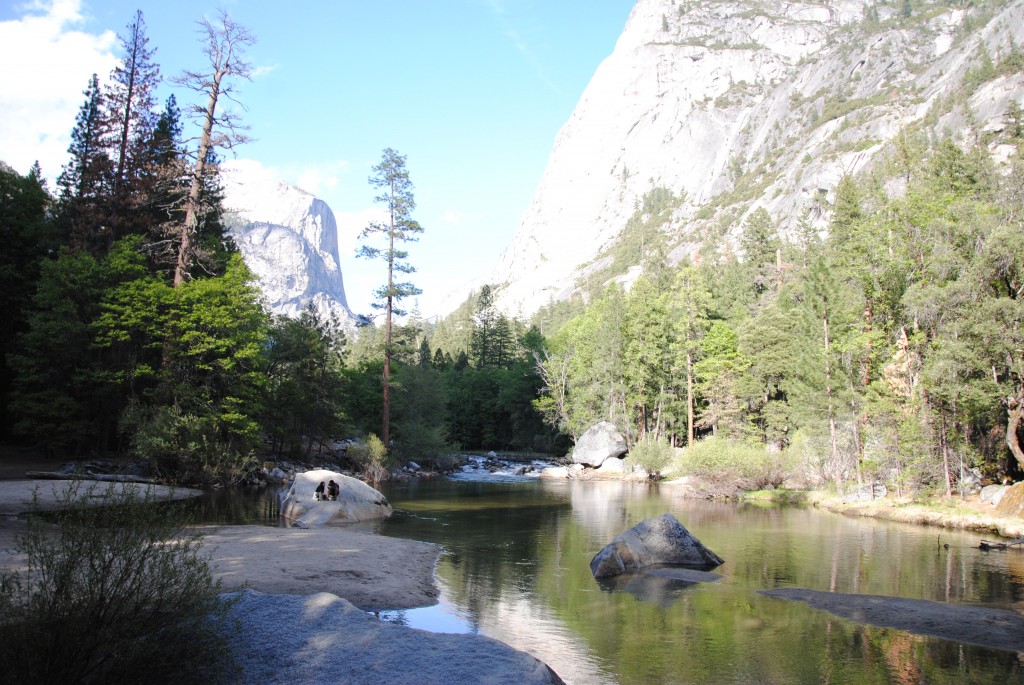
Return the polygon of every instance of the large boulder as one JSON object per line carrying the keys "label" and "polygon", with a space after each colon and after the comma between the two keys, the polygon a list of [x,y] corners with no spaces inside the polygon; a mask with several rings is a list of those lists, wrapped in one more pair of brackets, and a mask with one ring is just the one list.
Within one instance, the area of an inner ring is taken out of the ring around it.
{"label": "large boulder", "polygon": [[996,512],[1005,516],[1024,516],[1024,482],[1019,482],[1007,488],[995,508]]}
{"label": "large boulder", "polygon": [[[383,494],[360,480],[324,468],[297,474],[282,501],[281,513],[290,524],[301,526],[321,526],[329,523],[362,521],[389,517],[393,509]],[[336,501],[316,501],[315,491],[320,482],[328,483],[332,479],[339,485],[340,491]]]}
{"label": "large boulder", "polygon": [[596,555],[590,565],[594,578],[605,578],[639,570],[656,565],[670,565],[701,569],[711,569],[724,563],[719,556],[707,548],[695,537],[671,514],[664,514],[658,517],[647,519],[620,535]]}
{"label": "large boulder", "polygon": [[572,454],[572,462],[597,468],[601,466],[606,460],[622,456],[627,450],[625,439],[612,423],[604,421],[589,428],[577,442]]}

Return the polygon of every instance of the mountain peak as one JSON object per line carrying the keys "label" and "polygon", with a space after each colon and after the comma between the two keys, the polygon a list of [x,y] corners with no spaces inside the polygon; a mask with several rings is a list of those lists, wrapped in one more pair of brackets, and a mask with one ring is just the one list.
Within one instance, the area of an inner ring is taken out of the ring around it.
{"label": "mountain peak", "polygon": [[268,306],[273,313],[296,318],[310,304],[324,320],[346,329],[354,327],[355,318],[348,306],[339,259],[337,225],[333,212],[327,204],[304,190],[274,178],[256,163],[234,162],[223,166],[224,205],[227,211],[230,231],[247,265],[256,275]]}
{"label": "mountain peak", "polygon": [[612,54],[598,68],[566,124],[557,135],[544,174],[514,238],[485,282],[497,285],[497,304],[510,315],[529,315],[551,301],[569,298],[585,280],[607,282],[641,260],[609,266],[607,254],[631,222],[645,221],[644,209],[653,196],[670,199],[664,222],[657,227],[676,260],[690,256],[711,234],[729,242],[752,211],[765,208],[781,235],[792,235],[801,223],[825,231],[838,180],[870,166],[889,143],[914,126],[936,136],[966,137],[973,121],[1002,120],[1010,102],[1024,100],[1024,83],[1019,74],[973,98],[961,88],[966,73],[978,62],[980,53],[997,56],[1024,42],[1024,0],[1012,0],[983,8],[954,8],[943,2],[916,2],[909,18],[898,4],[866,4],[858,0],[815,2],[756,0],[708,3],[671,0],[638,0]]}

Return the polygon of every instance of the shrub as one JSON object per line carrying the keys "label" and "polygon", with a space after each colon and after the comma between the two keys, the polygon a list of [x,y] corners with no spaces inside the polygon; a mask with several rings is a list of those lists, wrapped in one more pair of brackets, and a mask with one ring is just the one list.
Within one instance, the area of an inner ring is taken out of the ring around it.
{"label": "shrub", "polygon": [[77,483],[60,495],[62,513],[44,519],[35,499],[26,534],[19,539],[17,549],[27,557],[27,571],[0,574],[0,683],[112,683],[213,682],[221,679],[232,665],[225,644],[226,604],[219,598],[220,584],[212,578],[207,558],[200,555],[201,538],[185,530],[183,509],[158,503],[149,490],[134,486],[81,489]]}
{"label": "shrub", "polygon": [[627,456],[627,462],[634,467],[642,469],[652,476],[659,475],[671,461],[673,454],[673,449],[666,439],[647,434],[636,443],[629,452]]}
{"label": "shrub", "polygon": [[122,430],[132,434],[132,447],[138,456],[148,461],[157,477],[178,483],[216,483],[225,484],[235,482],[256,463],[252,457],[240,453],[224,440],[219,431],[208,419],[184,412],[176,407],[158,407],[151,410],[133,404],[126,411],[121,423]]}
{"label": "shrub", "polygon": [[683,452],[677,467],[680,472],[711,480],[727,479],[737,481],[743,490],[757,490],[780,487],[788,474],[790,457],[785,452],[773,452],[760,445],[731,441],[716,437],[701,440]]}
{"label": "shrub", "polygon": [[351,445],[347,451],[347,455],[363,473],[365,478],[372,483],[378,483],[388,477],[389,458],[387,449],[379,437],[370,432],[365,442]]}

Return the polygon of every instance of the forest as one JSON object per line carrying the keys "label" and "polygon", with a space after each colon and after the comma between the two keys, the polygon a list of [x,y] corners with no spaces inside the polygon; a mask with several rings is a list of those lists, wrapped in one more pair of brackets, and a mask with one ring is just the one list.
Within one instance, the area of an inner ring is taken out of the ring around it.
{"label": "forest", "polygon": [[[899,490],[955,492],[967,479],[1021,478],[1024,402],[1024,171],[1018,150],[1024,136],[1019,108],[1009,114],[1005,129],[1017,150],[1006,169],[995,166],[981,137],[967,145],[906,130],[868,172],[839,182],[826,231],[805,222],[785,235],[758,204],[704,236],[687,257],[672,259],[678,198],[671,189],[652,188],[608,255],[613,270],[580,285],[575,298],[550,304],[526,322],[507,316],[495,304],[501,285],[484,286],[444,320],[427,322],[396,307],[418,290],[381,270],[386,284],[376,293],[387,322],[348,330],[309,311],[294,319],[271,316],[226,227],[217,174],[219,157],[246,140],[244,125],[215,107],[249,71],[243,52],[253,38],[225,15],[208,27],[208,69],[174,79],[201,104],[155,103],[159,74],[139,12],[121,39],[122,62],[104,87],[94,75],[73,128],[69,158],[51,192],[37,165],[26,176],[0,165],[0,225],[6,246],[0,259],[0,294],[9,324],[1,331],[3,439],[63,455],[126,453],[149,461],[155,474],[177,482],[229,482],[269,457],[308,459],[336,439],[385,437],[383,448],[353,451],[380,466],[409,460],[444,469],[458,450],[525,451],[563,456],[586,428],[603,419],[615,423],[628,440],[631,462],[652,475],[674,471],[742,481],[750,489],[796,483],[845,485],[881,481]],[[373,182],[392,216],[391,236],[418,232],[405,158],[387,149]],[[393,241],[388,249],[364,247],[363,255],[416,271]],[[632,281],[616,277],[638,263],[643,274]]]}
{"label": "forest", "polygon": [[[1019,478],[1024,459],[1021,447],[1024,302],[1024,185],[1020,157],[1020,112],[1008,122],[1018,151],[1012,169],[997,171],[983,143],[963,148],[949,139],[936,140],[907,131],[870,172],[840,181],[827,233],[821,234],[804,221],[796,235],[781,237],[767,212],[754,208],[739,225],[722,227],[735,241],[708,235],[690,260],[671,267],[665,260],[668,231],[647,231],[646,241],[620,242],[642,258],[643,275],[627,289],[612,285],[583,306],[558,308],[552,319],[570,319],[547,339],[542,366],[546,392],[535,404],[549,420],[576,437],[596,420],[613,420],[637,448],[637,461],[659,471],[674,460],[670,447],[688,447],[675,465],[692,474],[746,478],[752,488],[778,486],[794,475],[812,483],[884,482],[905,493],[933,489],[952,494],[964,479]],[[650,196],[630,223],[657,226],[666,203]]]}
{"label": "forest", "polygon": [[[245,265],[226,228],[217,175],[219,156],[246,141],[244,124],[215,107],[250,70],[243,53],[254,38],[223,13],[218,22],[204,22],[209,68],[174,79],[201,104],[180,106],[173,95],[160,107],[153,96],[161,80],[139,11],[121,38],[121,61],[105,87],[94,74],[73,127],[68,159],[51,192],[38,165],[24,175],[0,164],[0,226],[4,239],[0,283],[6,321],[2,334],[2,440],[64,455],[128,454],[147,460],[157,476],[180,482],[232,482],[269,456],[303,459],[331,440],[380,434],[383,354],[394,360],[388,456],[371,452],[377,460],[415,458],[424,465],[444,464],[455,447],[548,448],[556,434],[529,405],[540,385],[529,352],[518,343],[523,330],[504,331],[500,350],[490,350],[493,307],[482,313],[469,335],[489,343],[449,355],[428,353],[422,325],[414,316],[397,326],[389,342],[375,325],[347,334],[338,322],[320,320],[312,309],[295,319],[272,316],[265,310],[253,275]],[[404,157],[390,159],[404,172]]]}

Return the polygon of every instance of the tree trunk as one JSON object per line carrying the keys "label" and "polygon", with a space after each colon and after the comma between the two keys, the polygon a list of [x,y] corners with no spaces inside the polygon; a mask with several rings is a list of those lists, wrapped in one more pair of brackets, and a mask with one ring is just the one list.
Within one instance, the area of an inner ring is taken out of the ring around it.
{"label": "tree trunk", "polygon": [[949,449],[947,435],[947,428],[944,414],[941,418],[941,429],[940,442],[943,458],[943,463],[947,497],[952,497],[952,488],[950,468],[949,457]]}
{"label": "tree trunk", "polygon": [[1018,429],[1024,417],[1024,387],[1018,393],[1017,397],[1008,398],[1007,404],[1008,410],[1008,422],[1006,434],[1006,443],[1011,452],[1022,469],[1024,469],[1024,450],[1020,444]]}
{"label": "tree trunk", "polygon": [[692,447],[694,440],[694,413],[693,390],[693,370],[692,353],[687,349],[686,357],[687,369],[686,367],[687,377],[687,447]]}
{"label": "tree trunk", "polygon": [[[384,364],[383,395],[382,422],[382,439],[385,449],[389,449],[390,429],[390,389],[392,341],[392,326],[394,290],[394,253],[396,221],[393,209],[391,215],[391,229],[389,233],[388,270],[388,293],[386,303]],[[394,208],[394,199],[390,204]]]}
{"label": "tree trunk", "polygon": [[180,232],[180,241],[173,283],[174,287],[180,287],[187,276],[193,250],[193,240],[197,227],[201,199],[204,182],[206,161],[212,146],[212,134],[215,121],[215,112],[220,91],[220,84],[225,72],[218,69],[210,86],[208,103],[205,113],[202,135],[192,176],[189,194],[186,204],[186,216]]}
{"label": "tree trunk", "polygon": [[828,320],[827,313],[823,318],[824,348],[825,353],[824,368],[826,383],[826,389],[828,405],[827,409],[829,422],[831,459],[833,466],[836,470],[836,482],[838,486],[841,476],[841,471],[839,467],[836,427],[831,374],[830,355],[830,341]]}

